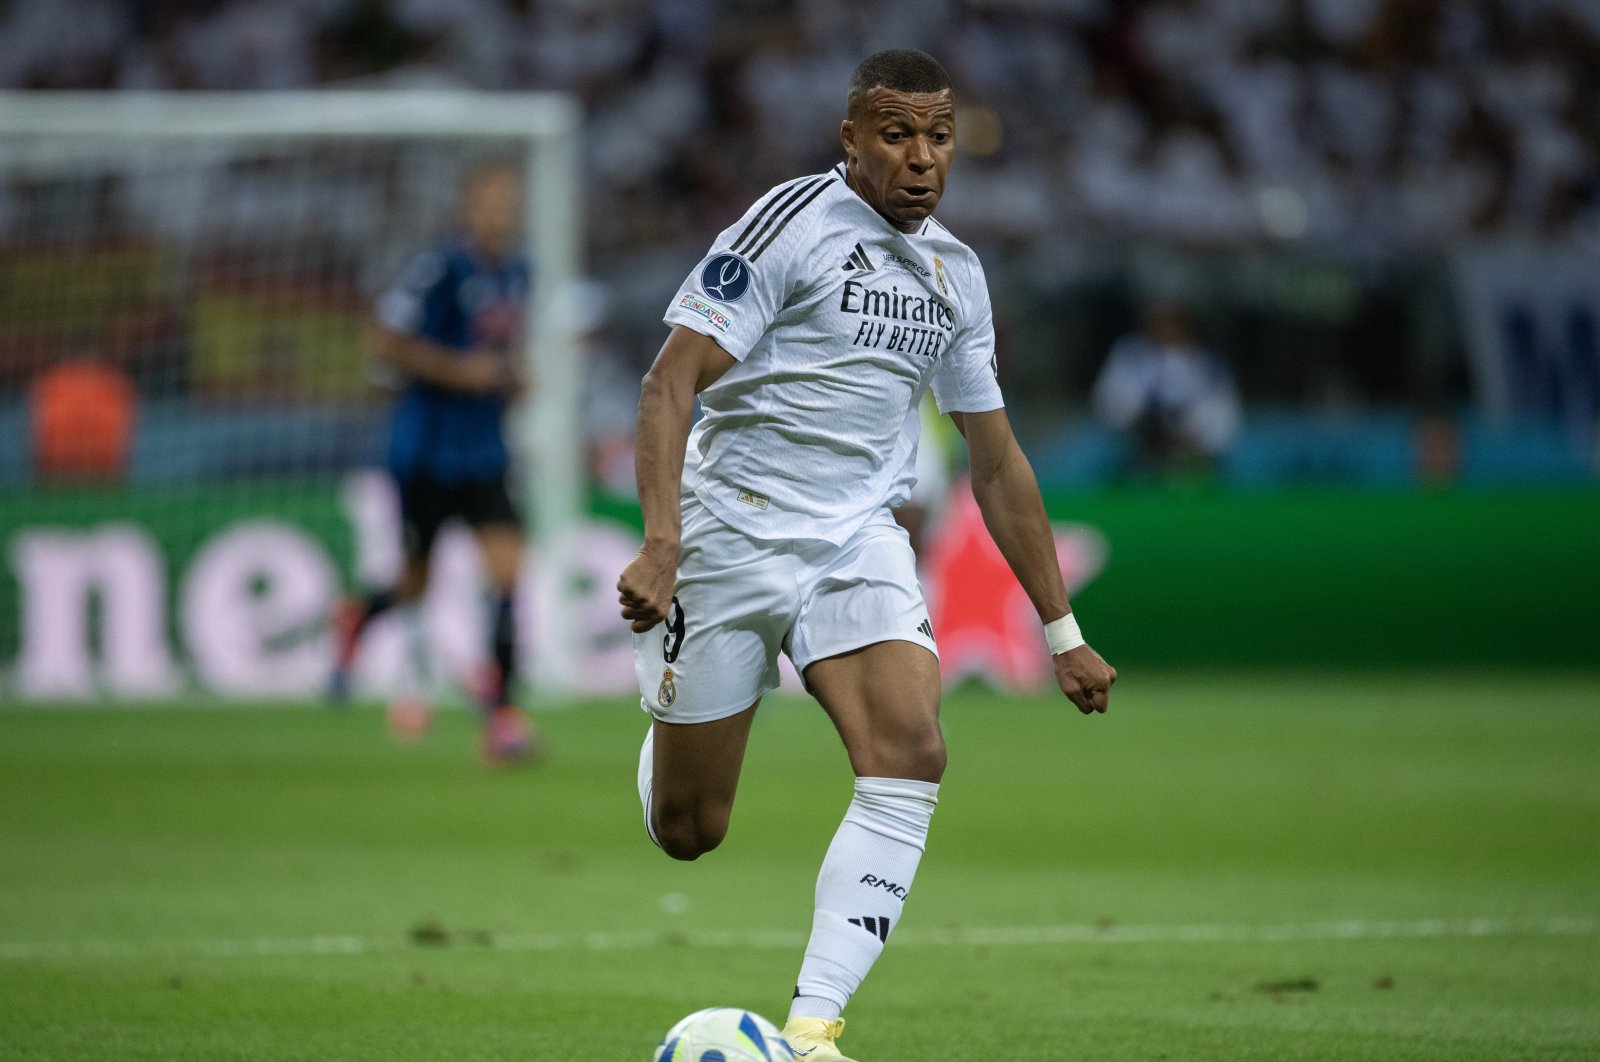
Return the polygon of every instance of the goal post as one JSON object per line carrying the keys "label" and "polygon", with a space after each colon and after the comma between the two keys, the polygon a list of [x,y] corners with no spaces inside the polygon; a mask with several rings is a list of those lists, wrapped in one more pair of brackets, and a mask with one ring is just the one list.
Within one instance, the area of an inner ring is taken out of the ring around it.
{"label": "goal post", "polygon": [[[331,90],[288,93],[0,92],[0,263],[18,283],[0,294],[0,333],[0,425],[25,423],[29,388],[48,366],[84,350],[113,349],[173,447],[169,468],[134,444],[132,481],[186,484],[184,469],[203,466],[220,491],[234,474],[213,450],[254,430],[255,448],[232,459],[249,477],[280,465],[292,477],[345,475],[355,442],[330,441],[296,424],[360,424],[369,443],[385,402],[363,394],[358,368],[329,369],[326,386],[309,378],[339,350],[363,358],[354,336],[383,277],[449,234],[459,177],[473,158],[518,159],[525,177],[524,242],[534,275],[522,330],[533,389],[506,426],[530,523],[535,593],[528,678],[538,694],[561,694],[579,685],[574,626],[564,620],[586,499],[574,298],[581,258],[581,111],[575,100],[562,94]],[[32,471],[0,468],[0,488],[15,496],[40,487]],[[0,629],[0,668],[24,651],[29,632]],[[138,329],[161,332],[172,334],[140,342],[179,354],[125,356]],[[14,616],[31,591],[18,573],[9,608]],[[175,634],[174,671],[196,672]],[[188,593],[169,571],[172,597]],[[268,319],[247,335],[243,319]]]}

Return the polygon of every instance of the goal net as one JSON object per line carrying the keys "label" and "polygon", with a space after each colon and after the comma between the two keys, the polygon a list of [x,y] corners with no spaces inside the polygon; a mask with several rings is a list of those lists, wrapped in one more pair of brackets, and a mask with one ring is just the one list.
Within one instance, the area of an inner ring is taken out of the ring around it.
{"label": "goal net", "polygon": [[[579,251],[579,111],[569,98],[546,94],[382,93],[274,94],[0,93],[0,534],[7,555],[0,573],[0,701],[97,697],[158,698],[199,691],[235,697],[312,697],[324,687],[330,662],[329,609],[338,594],[394,578],[400,559],[394,492],[380,471],[394,384],[375,373],[364,341],[377,299],[410,260],[456,232],[462,177],[482,162],[513,162],[524,177],[524,239],[535,282],[519,333],[535,386],[506,419],[514,480],[533,538],[522,594],[525,675],[540,693],[574,686],[570,625],[562,621],[581,503],[581,448],[571,302]],[[441,539],[425,614],[439,675],[472,668],[483,644],[476,554],[460,534]],[[381,694],[399,646],[379,622],[358,666],[358,681]]]}

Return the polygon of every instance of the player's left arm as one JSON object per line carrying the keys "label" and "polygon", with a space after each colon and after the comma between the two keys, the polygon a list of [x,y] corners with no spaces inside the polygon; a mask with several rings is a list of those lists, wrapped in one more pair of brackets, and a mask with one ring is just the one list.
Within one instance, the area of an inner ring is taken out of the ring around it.
{"label": "player's left arm", "polygon": [[[1054,538],[1031,465],[1017,443],[1004,408],[978,413],[951,412],[950,416],[968,442],[972,489],[988,530],[1045,624],[1070,616],[1071,606],[1057,560]],[[1118,673],[1086,642],[1052,656],[1055,675],[1062,691],[1084,714],[1106,711],[1110,689]]]}

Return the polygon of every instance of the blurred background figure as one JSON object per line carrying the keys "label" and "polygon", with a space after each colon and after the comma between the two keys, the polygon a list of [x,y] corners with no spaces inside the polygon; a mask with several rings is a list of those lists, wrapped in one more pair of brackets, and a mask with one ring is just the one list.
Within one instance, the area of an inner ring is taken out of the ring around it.
{"label": "blurred background figure", "polygon": [[115,482],[125,473],[135,425],[137,399],[127,375],[115,366],[92,360],[67,360],[42,372],[34,383],[31,394],[34,462],[39,479],[50,482]]}
{"label": "blurred background figure", "polygon": [[425,726],[426,659],[418,606],[429,580],[431,551],[443,525],[459,519],[473,529],[491,596],[490,640],[483,672],[472,691],[483,713],[483,755],[493,764],[529,757],[536,747],[530,723],[512,701],[517,672],[515,590],[523,554],[522,521],[505,483],[509,462],[502,422],[507,404],[525,389],[518,341],[529,288],[529,266],[520,253],[522,177],[515,166],[491,162],[470,170],[463,187],[460,236],[414,258],[400,279],[378,302],[371,342],[375,357],[398,376],[400,389],[390,431],[388,466],[398,488],[404,539],[404,571],[398,583],[343,602],[335,617],[336,659],[332,686],[335,697],[343,699],[362,632],[374,618],[397,609],[409,634],[410,688],[390,706],[391,726],[400,734],[415,734]]}
{"label": "blurred background figure", "polygon": [[1231,370],[1220,357],[1198,344],[1187,310],[1175,302],[1154,302],[1145,311],[1141,330],[1116,341],[1093,387],[1092,400],[1097,417],[1126,438],[1126,471],[1136,477],[1210,473],[1236,437],[1240,421],[1240,400]]}

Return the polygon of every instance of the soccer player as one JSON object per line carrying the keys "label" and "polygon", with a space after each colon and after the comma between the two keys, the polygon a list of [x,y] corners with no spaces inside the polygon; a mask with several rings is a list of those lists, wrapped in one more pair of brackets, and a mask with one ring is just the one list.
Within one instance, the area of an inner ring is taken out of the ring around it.
{"label": "soccer player", "polygon": [[[933,218],[955,147],[955,103],[945,70],[922,52],[898,50],[872,54],[854,72],[840,134],[846,160],[830,171],[779,185],[719,236],[664,315],[672,330],[644,380],[637,419],[638,482],[646,527],[644,545],[617,582],[623,617],[631,623],[642,707],[654,717],[637,776],[647,831],[668,856],[689,861],[715,848],[725,836],[752,719],[761,698],[778,684],[777,652],[787,652],[840,734],[856,777],[854,796],[824,859],[816,887],[814,919],[784,1035],[811,1062],[840,1062],[841,1012],[897,926],[923,850],[947,757],[939,723],[940,679],[934,643],[907,538],[889,513],[903,498],[912,412],[927,387],[969,442],[973,490],[990,531],[1041,617],[1060,689],[1083,713],[1104,712],[1115,672],[1082,638],[1070,607],[1036,480],[1011,431],[995,376],[994,335],[984,274],[974,254]],[[696,395],[704,415],[690,432]]]}
{"label": "soccer player", "polygon": [[[403,610],[414,668],[420,666],[421,650],[417,606],[428,582],[430,552],[444,522],[457,517],[472,527],[493,597],[488,670],[473,691],[484,711],[483,752],[488,761],[499,764],[525,757],[535,750],[532,726],[511,700],[517,660],[514,591],[522,557],[523,529],[505,482],[508,459],[501,428],[505,407],[524,388],[518,339],[530,282],[528,263],[518,254],[522,185],[517,168],[490,162],[469,171],[462,190],[461,236],[412,260],[399,281],[378,302],[371,339],[375,356],[403,379],[391,429],[387,463],[399,489],[405,560],[400,584],[368,594],[336,615],[335,696],[343,696],[361,633],[374,618],[393,607]],[[425,722],[425,708],[408,696],[390,719],[402,729],[419,729]]]}

